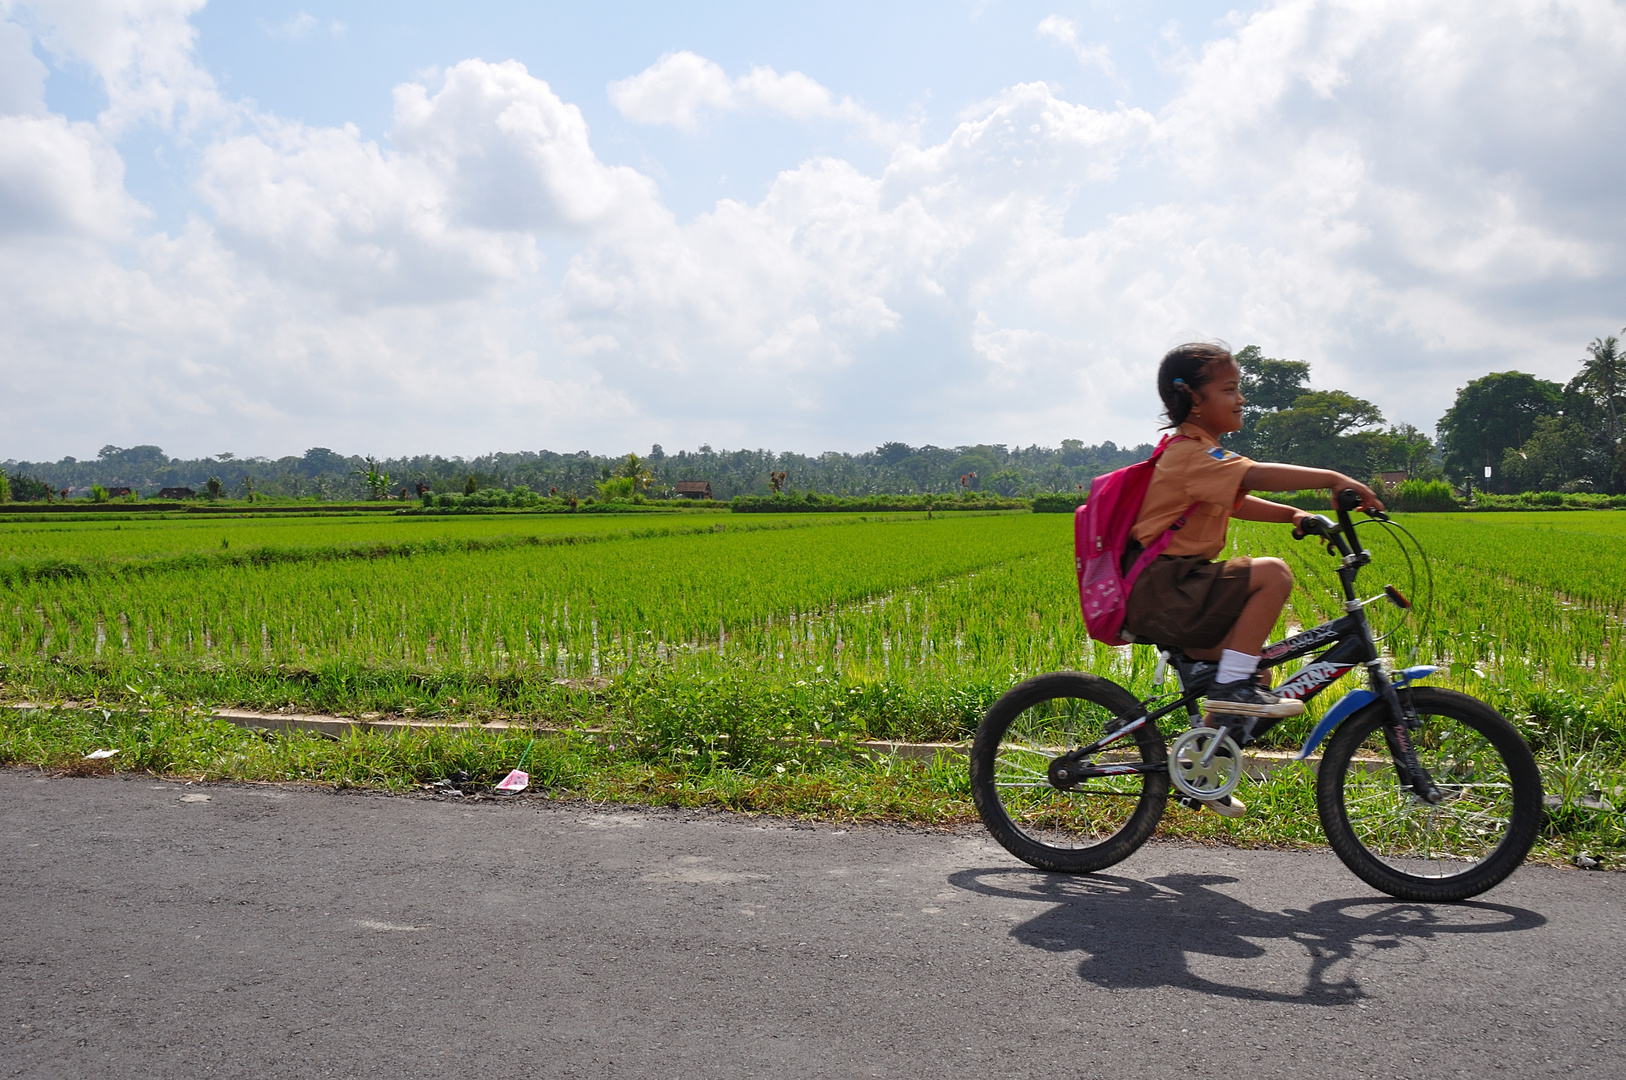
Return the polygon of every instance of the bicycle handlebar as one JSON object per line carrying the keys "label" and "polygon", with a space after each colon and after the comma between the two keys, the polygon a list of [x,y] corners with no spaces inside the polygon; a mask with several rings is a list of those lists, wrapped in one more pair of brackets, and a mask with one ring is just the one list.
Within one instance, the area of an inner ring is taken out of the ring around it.
{"label": "bicycle handlebar", "polygon": [[1292,535],[1297,541],[1312,535],[1320,537],[1329,535],[1330,531],[1337,527],[1333,521],[1321,515],[1310,515],[1300,519],[1294,528]]}
{"label": "bicycle handlebar", "polygon": [[[1294,528],[1293,535],[1295,539],[1302,539],[1311,534],[1334,542],[1348,554],[1362,550],[1350,513],[1361,505],[1360,494],[1353,489],[1345,489],[1335,494],[1335,511],[1338,520],[1335,522],[1322,515],[1310,515],[1300,519]],[[1384,520],[1387,516],[1380,510],[1367,510],[1368,516]]]}
{"label": "bicycle handlebar", "polygon": [[[1294,539],[1301,540],[1308,536],[1313,535],[1326,540],[1341,553],[1346,556],[1364,554],[1364,548],[1359,539],[1350,513],[1361,506],[1361,497],[1355,489],[1347,488],[1336,493],[1334,499],[1338,521],[1334,522],[1323,515],[1309,515],[1299,520],[1292,533]],[[1367,516],[1379,520],[1389,520],[1382,510],[1366,510]]]}
{"label": "bicycle handlebar", "polygon": [[[1347,602],[1353,602],[1355,577],[1361,567],[1368,565],[1371,558],[1360,538],[1350,512],[1360,506],[1361,500],[1358,492],[1351,488],[1335,493],[1334,499],[1338,521],[1333,521],[1322,515],[1306,515],[1298,519],[1292,531],[1294,540],[1302,540],[1308,536],[1315,536],[1325,541],[1329,555],[1344,557],[1339,572]],[[1398,607],[1409,609],[1412,603],[1390,585],[1385,585],[1385,592]],[[1382,522],[1392,521],[1386,512],[1376,509],[1364,511],[1370,518]]]}

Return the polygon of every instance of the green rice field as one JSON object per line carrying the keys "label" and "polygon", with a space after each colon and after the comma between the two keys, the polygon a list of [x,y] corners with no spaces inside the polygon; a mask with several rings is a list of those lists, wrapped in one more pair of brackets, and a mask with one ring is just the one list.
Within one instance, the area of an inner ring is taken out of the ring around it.
{"label": "green rice field", "polygon": [[50,559],[101,560],[132,564],[152,559],[264,549],[305,551],[378,545],[401,546],[431,542],[560,537],[611,536],[703,531],[730,517],[725,511],[688,511],[683,513],[624,515],[502,514],[447,517],[371,513],[350,515],[251,517],[161,517],[132,515],[119,520],[0,520],[0,559],[22,563]]}
{"label": "green rice field", "polygon": [[[507,716],[550,726],[625,727],[627,751],[667,761],[706,755],[724,732],[737,766],[746,746],[792,737],[963,741],[993,698],[1025,676],[1062,667],[1098,671],[1149,695],[1153,658],[1145,647],[1107,648],[1087,639],[1077,608],[1068,515],[755,515],[697,514],[662,516],[357,517],[0,523],[0,694],[11,700],[92,699],[119,705],[160,688],[170,698],[214,705],[449,718]],[[1404,620],[1385,603],[1369,609],[1396,664],[1440,663],[1438,682],[1486,698],[1517,722],[1553,772],[1548,787],[1611,808],[1626,800],[1626,664],[1620,644],[1626,612],[1626,512],[1409,515],[1401,519],[1432,559],[1432,580],[1391,535],[1369,529],[1375,564],[1361,580],[1366,596],[1393,582],[1429,608],[1431,618]],[[1312,624],[1336,614],[1330,559],[1309,542],[1293,543],[1284,527],[1234,523],[1233,553],[1287,557],[1300,581],[1282,630]],[[1272,735],[1290,747],[1337,696],[1334,691]],[[783,754],[763,752],[758,761],[783,770]]]}

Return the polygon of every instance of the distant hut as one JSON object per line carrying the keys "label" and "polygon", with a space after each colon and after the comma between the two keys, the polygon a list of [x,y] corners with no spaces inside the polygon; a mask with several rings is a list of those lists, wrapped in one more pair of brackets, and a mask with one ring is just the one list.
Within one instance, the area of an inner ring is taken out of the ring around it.
{"label": "distant hut", "polygon": [[190,487],[165,487],[160,490],[159,495],[159,499],[187,499],[194,498],[196,493]]}
{"label": "distant hut", "polygon": [[1387,471],[1379,474],[1379,479],[1385,490],[1392,492],[1408,479],[1408,473],[1404,471]]}
{"label": "distant hut", "polygon": [[674,487],[675,494],[681,498],[712,500],[714,498],[711,487],[708,481],[678,481]]}

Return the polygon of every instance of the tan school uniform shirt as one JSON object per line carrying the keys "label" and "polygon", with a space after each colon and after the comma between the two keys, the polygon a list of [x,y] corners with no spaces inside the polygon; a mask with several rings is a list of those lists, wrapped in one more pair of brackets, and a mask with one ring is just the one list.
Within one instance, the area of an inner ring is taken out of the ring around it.
{"label": "tan school uniform shirt", "polygon": [[1211,560],[1224,549],[1229,518],[1249,493],[1242,485],[1243,476],[1255,462],[1220,446],[1208,433],[1190,423],[1180,425],[1174,433],[1187,437],[1168,446],[1158,460],[1139,515],[1130,534],[1145,547],[1151,544],[1184,514],[1186,522],[1175,533],[1164,554],[1171,556],[1199,556]]}

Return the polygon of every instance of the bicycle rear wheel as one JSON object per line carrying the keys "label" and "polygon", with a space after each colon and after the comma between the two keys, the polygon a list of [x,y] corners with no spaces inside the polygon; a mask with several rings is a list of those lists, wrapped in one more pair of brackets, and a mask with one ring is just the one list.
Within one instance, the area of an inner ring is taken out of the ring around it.
{"label": "bicycle rear wheel", "polygon": [[1165,809],[1170,782],[1164,740],[1154,724],[1148,724],[1096,755],[1097,764],[1134,762],[1154,766],[1154,771],[1088,779],[1069,789],[1059,789],[1050,782],[1047,768],[1055,756],[1101,739],[1110,720],[1135,714],[1139,704],[1127,690],[1104,678],[1085,673],[1059,672],[1030,678],[1003,695],[984,716],[973,744],[970,765],[972,794],[982,820],[997,841],[1019,859],[1046,871],[1077,873],[1097,871],[1125,859],[1151,836]]}
{"label": "bicycle rear wheel", "polygon": [[1354,873],[1376,889],[1401,899],[1436,902],[1461,900],[1480,894],[1504,880],[1524,860],[1540,829],[1543,811],[1540,774],[1528,746],[1509,722],[1484,702],[1454,691],[1424,686],[1408,691],[1422,726],[1411,734],[1420,761],[1444,797],[1431,805],[1400,786],[1383,734],[1390,713],[1380,702],[1366,707],[1339,727],[1324,755],[1317,778],[1318,812],[1331,847]]}

